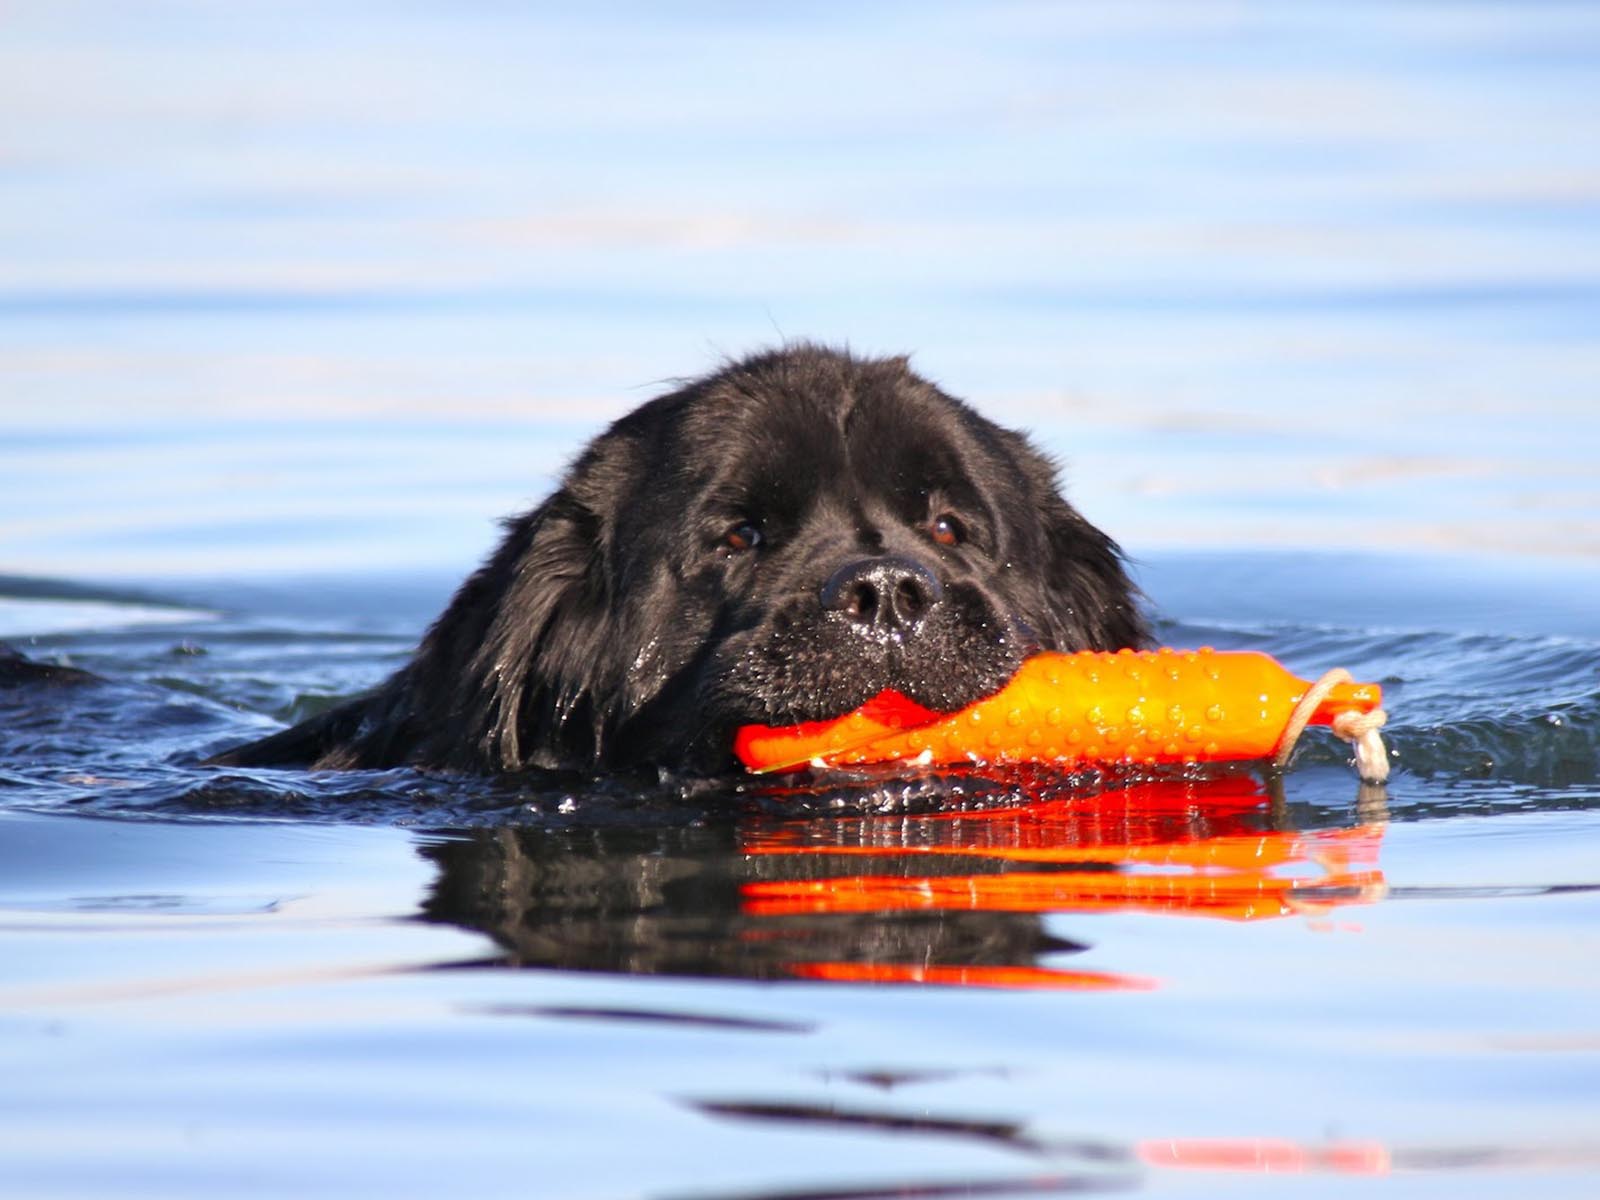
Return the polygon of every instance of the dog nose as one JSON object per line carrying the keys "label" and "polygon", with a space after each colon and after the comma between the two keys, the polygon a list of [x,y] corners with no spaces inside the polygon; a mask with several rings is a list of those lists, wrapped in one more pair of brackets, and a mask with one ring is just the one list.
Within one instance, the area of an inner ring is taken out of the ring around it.
{"label": "dog nose", "polygon": [[824,610],[839,613],[855,624],[874,630],[910,630],[943,597],[942,585],[929,569],[911,559],[889,556],[851,562],[840,568],[823,585],[820,595]]}

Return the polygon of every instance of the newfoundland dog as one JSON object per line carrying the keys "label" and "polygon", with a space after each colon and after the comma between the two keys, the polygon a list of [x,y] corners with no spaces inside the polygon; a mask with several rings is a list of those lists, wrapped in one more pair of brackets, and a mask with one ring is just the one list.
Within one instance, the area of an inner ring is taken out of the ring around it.
{"label": "newfoundland dog", "polygon": [[214,757],[216,765],[375,768],[406,764],[492,773],[543,768],[594,770],[652,764],[708,773],[731,768],[732,731],[746,723],[787,724],[839,715],[890,687],[935,710],[953,710],[998,689],[1031,652],[1140,646],[1148,633],[1116,544],[1061,498],[1052,465],[1021,434],[998,427],[912,371],[904,359],[870,359],[803,344],[758,354],[655,399],[614,423],[581,453],[554,494],[532,511],[510,519],[498,550],[458,590],[409,663],[375,690],[275,735]]}

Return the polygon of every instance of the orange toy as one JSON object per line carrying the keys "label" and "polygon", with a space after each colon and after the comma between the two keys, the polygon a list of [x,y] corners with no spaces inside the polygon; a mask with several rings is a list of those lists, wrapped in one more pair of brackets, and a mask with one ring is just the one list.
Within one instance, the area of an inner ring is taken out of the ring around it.
{"label": "orange toy", "polygon": [[1206,648],[1195,651],[1044,653],[1028,659],[1002,691],[952,714],[932,711],[890,690],[843,717],[783,727],[745,726],[738,731],[733,749],[745,766],[764,773],[808,764],[845,765],[894,762],[946,764],[1027,762],[1153,764],[1284,758],[1306,722],[1333,726],[1338,734],[1358,743],[1358,766],[1364,778],[1378,782],[1387,774],[1387,759],[1376,731],[1383,721],[1379,686],[1351,682],[1344,672],[1331,673],[1316,684],[1295,677],[1268,655],[1256,652],[1219,652]]}

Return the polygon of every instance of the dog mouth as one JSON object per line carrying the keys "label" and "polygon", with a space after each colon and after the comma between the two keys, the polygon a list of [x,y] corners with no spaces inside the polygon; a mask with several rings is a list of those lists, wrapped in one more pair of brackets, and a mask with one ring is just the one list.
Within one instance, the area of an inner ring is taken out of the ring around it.
{"label": "dog mouth", "polygon": [[1026,657],[1042,648],[1030,627],[1018,618],[998,619],[988,615],[981,622],[932,617],[923,629],[898,631],[866,630],[826,618],[806,626],[776,627],[718,669],[714,703],[734,724],[788,725],[833,719],[852,712],[884,692],[894,692],[933,712],[954,712],[1002,688]]}
{"label": "dog mouth", "polygon": [[953,712],[998,689],[1015,671],[1021,657],[991,655],[976,656],[956,654],[930,662],[891,648],[878,663],[843,663],[845,679],[833,681],[801,699],[794,707],[807,713],[805,719],[831,719],[852,711],[885,692],[896,693],[933,712]]}

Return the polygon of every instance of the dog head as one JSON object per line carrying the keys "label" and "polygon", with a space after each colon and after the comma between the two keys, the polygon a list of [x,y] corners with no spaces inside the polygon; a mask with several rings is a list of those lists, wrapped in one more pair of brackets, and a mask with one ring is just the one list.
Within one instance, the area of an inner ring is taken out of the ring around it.
{"label": "dog head", "polygon": [[715,769],[728,763],[732,729],[747,722],[778,724],[836,716],[891,687],[934,709],[952,710],[995,690],[1037,649],[1107,649],[1144,643],[1146,630],[1115,544],[1060,497],[1053,467],[1021,435],[998,427],[912,372],[903,359],[871,360],[801,346],[747,359],[644,405],[594,440],[543,506],[513,521],[498,553],[466,584],[427,638],[410,671],[414,685],[449,701],[422,736],[435,746],[424,758],[458,760],[468,744],[473,765],[499,768],[652,762]]}

